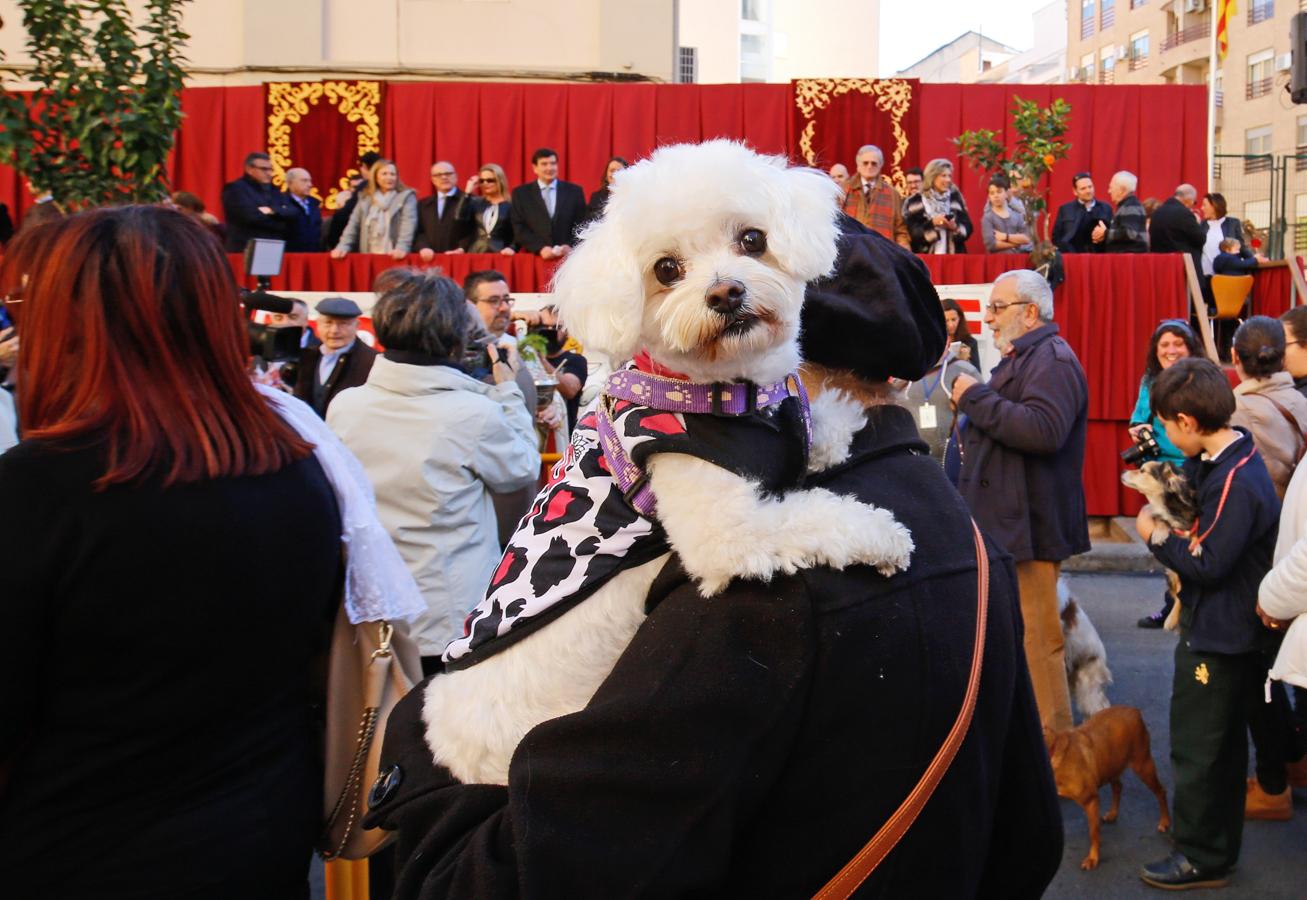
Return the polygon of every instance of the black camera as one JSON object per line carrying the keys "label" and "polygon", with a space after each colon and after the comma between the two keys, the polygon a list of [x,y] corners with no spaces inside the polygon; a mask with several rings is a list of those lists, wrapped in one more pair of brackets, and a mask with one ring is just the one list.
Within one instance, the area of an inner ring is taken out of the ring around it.
{"label": "black camera", "polygon": [[1151,429],[1147,427],[1142,427],[1139,432],[1134,444],[1121,453],[1121,459],[1128,465],[1138,465],[1146,461],[1156,459],[1161,456],[1161,450]]}
{"label": "black camera", "polygon": [[280,371],[280,381],[292,388],[296,380],[303,330],[300,326],[274,327],[252,321],[254,312],[261,311],[290,315],[294,310],[294,303],[289,299],[268,293],[271,277],[280,273],[285,242],[266,239],[252,239],[247,246],[244,257],[246,275],[257,278],[257,287],[255,291],[241,290],[241,302],[248,321],[249,352],[261,370],[266,371],[270,365],[276,364]]}

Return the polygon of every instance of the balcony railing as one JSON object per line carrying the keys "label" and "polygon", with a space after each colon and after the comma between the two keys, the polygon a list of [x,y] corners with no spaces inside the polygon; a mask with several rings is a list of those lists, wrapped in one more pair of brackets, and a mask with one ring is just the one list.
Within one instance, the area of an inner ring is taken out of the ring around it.
{"label": "balcony railing", "polygon": [[1137,56],[1133,56],[1129,59],[1128,66],[1129,71],[1135,71],[1144,68],[1148,62],[1148,58],[1147,54],[1142,54]]}
{"label": "balcony railing", "polygon": [[1080,32],[1080,36],[1082,40],[1092,37],[1094,33],[1094,19],[1091,17],[1082,17]]}
{"label": "balcony railing", "polygon": [[1215,105],[1218,109],[1223,107],[1223,100],[1224,92],[1220,90],[1215,92]]}
{"label": "balcony railing", "polygon": [[1244,159],[1244,173],[1248,174],[1271,171],[1273,167],[1273,159],[1271,155],[1247,155]]}
{"label": "balcony railing", "polygon": [[1162,44],[1162,50],[1166,51],[1190,42],[1210,37],[1210,22],[1204,22],[1172,33],[1167,35]]}
{"label": "balcony railing", "polygon": [[1100,14],[1100,30],[1104,31],[1113,26],[1115,19],[1115,11],[1114,6],[1102,8]]}
{"label": "balcony railing", "polygon": [[1115,68],[1102,70],[1099,74],[1098,79],[1098,83],[1104,85],[1110,85],[1115,83]]}
{"label": "balcony railing", "polygon": [[1250,100],[1268,95],[1272,92],[1273,84],[1273,79],[1269,78],[1251,81],[1246,85],[1246,99]]}
{"label": "balcony railing", "polygon": [[1307,146],[1300,145],[1296,148],[1295,161],[1295,171],[1302,171],[1307,170]]}
{"label": "balcony railing", "polygon": [[1265,0],[1265,2],[1251,4],[1248,9],[1247,18],[1247,24],[1251,26],[1274,18],[1274,4],[1273,0]]}

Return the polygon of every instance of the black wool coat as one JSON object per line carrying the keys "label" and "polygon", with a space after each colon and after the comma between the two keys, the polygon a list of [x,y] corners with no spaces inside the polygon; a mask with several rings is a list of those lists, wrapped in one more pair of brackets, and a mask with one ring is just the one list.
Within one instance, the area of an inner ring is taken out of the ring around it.
{"label": "black wool coat", "polygon": [[1197,262],[1201,257],[1205,241],[1206,230],[1189,209],[1173,196],[1164,202],[1154,211],[1149,228],[1149,244],[1151,252],[1160,253],[1182,252],[1194,255]]}
{"label": "black wool coat", "polygon": [[[398,766],[393,790],[379,789],[368,823],[398,830],[396,898],[809,897],[834,875],[900,805],[943,741],[960,708],[972,657],[976,602],[976,557],[967,510],[917,435],[910,413],[896,406],[873,409],[848,461],[816,478],[813,483],[889,509],[912,531],[916,545],[910,569],[887,579],[868,567],[812,570],[767,583],[738,582],[707,602],[672,561],[650,590],[650,614],[586,709],[533,728],[516,750],[506,786],[460,784],[433,762],[423,736],[421,686],[404,699],[389,718],[381,771]],[[956,759],[912,829],[863,887],[860,897],[1039,897],[1061,863],[1062,824],[1024,657],[1015,578],[1009,558],[990,544],[991,584],[982,680],[973,722]]]}
{"label": "black wool coat", "polygon": [[471,207],[466,193],[457,189],[446,199],[443,215],[439,215],[439,198],[435,194],[418,202],[418,225],[413,246],[415,252],[425,248],[441,254],[456,249],[466,250],[475,236],[476,228],[471,216]]}
{"label": "black wool coat", "polygon": [[[286,240],[290,224],[296,215],[292,199],[269,184],[261,184],[244,175],[222,187],[221,198],[225,222],[227,228],[226,247],[227,252],[242,252],[251,238]],[[260,207],[270,208],[271,214],[260,212]]]}
{"label": "black wool coat", "polygon": [[1149,253],[1148,217],[1141,201],[1132,193],[1123,198],[1117,207],[1103,242],[1105,253]]}
{"label": "black wool coat", "polygon": [[[910,236],[912,251],[916,253],[931,253],[934,244],[938,237],[938,231],[933,225],[926,209],[923,196],[919,193],[907,198],[903,203],[902,214]],[[961,193],[955,185],[950,188],[950,210],[959,229],[952,236],[953,253],[966,253],[966,240],[972,235],[974,228]]]}
{"label": "black wool coat", "polygon": [[1080,363],[1055,324],[1047,324],[1015,340],[1016,350],[995,368],[988,383],[974,385],[963,394],[957,409],[968,418],[962,429],[962,465],[958,487],[983,530],[1018,561],[1033,560],[1059,561],[1090,549],[1082,474],[1087,426],[1087,382]]}

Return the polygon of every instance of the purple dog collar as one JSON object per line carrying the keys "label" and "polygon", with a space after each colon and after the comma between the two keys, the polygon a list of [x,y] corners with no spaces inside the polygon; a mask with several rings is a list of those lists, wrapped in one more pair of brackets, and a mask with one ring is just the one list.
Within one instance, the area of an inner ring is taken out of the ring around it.
{"label": "purple dog collar", "polygon": [[728,417],[743,416],[779,404],[789,397],[798,398],[807,445],[811,444],[811,424],[809,398],[800,379],[794,373],[779,382],[762,386],[747,381],[698,384],[657,375],[633,369],[622,369],[612,373],[608,378],[596,409],[596,426],[601,447],[613,477],[626,499],[638,513],[650,518],[654,517],[656,502],[646,475],[624,450],[614,428],[608,406],[608,400],[622,400],[664,412],[706,414]]}

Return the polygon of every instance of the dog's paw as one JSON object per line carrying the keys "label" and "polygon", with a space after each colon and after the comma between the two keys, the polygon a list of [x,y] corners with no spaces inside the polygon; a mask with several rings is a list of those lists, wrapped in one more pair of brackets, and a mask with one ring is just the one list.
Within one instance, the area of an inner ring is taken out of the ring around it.
{"label": "dog's paw", "polygon": [[1099,862],[1098,854],[1092,852],[1083,859],[1079,867],[1086,872],[1097,867]]}
{"label": "dog's paw", "polygon": [[881,574],[887,577],[907,569],[915,546],[909,530],[896,519],[890,511],[855,501],[850,498],[839,498],[847,505],[840,515],[842,542],[829,544],[820,561],[833,567],[841,569],[854,564],[871,565]]}

